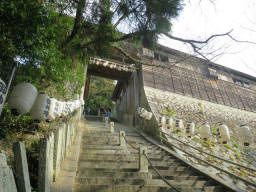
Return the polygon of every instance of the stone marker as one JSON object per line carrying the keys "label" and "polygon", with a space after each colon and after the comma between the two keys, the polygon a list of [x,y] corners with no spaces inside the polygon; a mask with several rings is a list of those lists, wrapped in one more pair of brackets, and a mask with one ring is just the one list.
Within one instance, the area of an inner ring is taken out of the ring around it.
{"label": "stone marker", "polygon": [[0,150],[0,191],[3,192],[17,192],[17,190],[13,174],[12,170],[11,170],[7,164],[7,159],[6,155],[2,152]]}
{"label": "stone marker", "polygon": [[17,187],[19,192],[31,192],[31,188],[30,181],[29,173],[27,160],[25,147],[23,143],[21,142],[17,142],[13,144],[14,159],[15,171],[16,175]]}
{"label": "stone marker", "polygon": [[114,133],[114,122],[110,122],[109,126],[111,134],[112,133]]}
{"label": "stone marker", "polygon": [[105,117],[105,127],[108,127],[109,122],[108,121],[108,117]]}
{"label": "stone marker", "polygon": [[145,146],[140,146],[139,161],[139,172],[142,172],[147,173],[148,171],[148,161],[145,155],[147,155],[147,147]]}
{"label": "stone marker", "polygon": [[120,131],[119,134],[119,142],[121,147],[125,147],[126,145],[125,136],[126,136],[124,131]]}

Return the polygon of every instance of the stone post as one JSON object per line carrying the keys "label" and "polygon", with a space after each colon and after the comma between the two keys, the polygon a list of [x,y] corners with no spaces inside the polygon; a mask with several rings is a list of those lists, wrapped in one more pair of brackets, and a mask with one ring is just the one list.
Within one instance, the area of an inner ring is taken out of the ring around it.
{"label": "stone post", "polygon": [[119,134],[119,142],[121,147],[125,147],[126,146],[126,142],[124,137],[126,136],[124,131],[120,131]]}
{"label": "stone post", "polygon": [[30,181],[29,173],[27,160],[25,147],[23,143],[21,142],[17,142],[13,144],[14,160],[15,169],[17,185],[18,189],[19,192],[31,192],[31,188]]}
{"label": "stone post", "polygon": [[0,191],[3,192],[17,192],[17,190],[13,174],[12,170],[11,170],[7,164],[7,159],[6,155],[2,152],[0,150]]}
{"label": "stone post", "polygon": [[145,146],[140,146],[139,161],[139,172],[142,172],[147,173],[148,171],[148,161],[145,155],[147,155],[147,147]]}
{"label": "stone post", "polygon": [[108,117],[106,117],[104,118],[105,122],[105,127],[108,127],[109,121],[108,122]]}
{"label": "stone post", "polygon": [[64,123],[60,123],[58,128],[55,132],[54,147],[54,154],[53,169],[54,173],[53,176],[54,176],[53,180],[55,181],[60,169],[62,157],[62,149],[63,141],[62,139]]}
{"label": "stone post", "polygon": [[114,133],[114,122],[110,122],[109,126],[110,132],[110,133]]}
{"label": "stone post", "polygon": [[54,153],[53,155],[54,149],[54,134],[52,133],[51,132],[48,136],[48,137],[40,139],[40,143],[39,162],[39,167],[38,180],[38,184],[39,192],[50,192],[51,185],[53,180],[53,159]]}

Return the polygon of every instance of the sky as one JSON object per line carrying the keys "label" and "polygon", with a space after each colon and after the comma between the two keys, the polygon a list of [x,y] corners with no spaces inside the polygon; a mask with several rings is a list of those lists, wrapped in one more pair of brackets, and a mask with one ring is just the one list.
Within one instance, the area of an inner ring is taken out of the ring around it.
{"label": "sky", "polygon": [[[225,33],[233,29],[231,35],[238,40],[254,42],[255,44],[251,43],[244,43],[236,42],[227,37],[219,37],[212,41],[208,45],[204,47],[203,51],[206,55],[214,51],[214,54],[207,55],[209,59],[216,63],[248,74],[256,77],[256,4],[256,0],[184,0],[185,5],[179,16],[172,21],[173,25],[171,34],[175,36],[189,39],[204,40],[208,37],[215,34]],[[173,48],[191,54],[195,54],[189,45],[177,41],[171,40],[163,36],[159,39],[159,43],[165,46]]]}

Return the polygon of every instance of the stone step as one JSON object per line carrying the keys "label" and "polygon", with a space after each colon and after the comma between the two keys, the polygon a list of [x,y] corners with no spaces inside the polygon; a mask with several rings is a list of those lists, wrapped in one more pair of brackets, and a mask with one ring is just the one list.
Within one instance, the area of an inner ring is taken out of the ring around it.
{"label": "stone step", "polygon": [[138,155],[134,155],[120,154],[81,154],[79,160],[82,161],[92,161],[96,162],[101,161],[109,162],[116,161],[116,162],[137,161],[139,160],[139,156]]}
{"label": "stone step", "polygon": [[[83,186],[85,185],[76,184],[75,189],[76,192],[176,192],[175,190],[170,188],[170,187],[147,186],[143,185],[89,185]],[[178,186],[177,189],[181,192],[228,192],[221,187],[217,186],[208,186],[201,188],[182,187]]]}
{"label": "stone step", "polygon": [[[117,178],[97,177],[93,177],[95,178],[88,177],[85,177],[81,178],[77,178],[76,181],[77,184],[90,185],[143,185],[150,186],[167,187],[167,185],[163,180],[159,179],[142,179],[122,178]],[[181,187],[188,186],[193,186],[193,188],[203,188],[204,186],[208,186],[212,183],[208,181],[204,181],[196,180],[197,181],[191,180],[168,180],[169,183],[174,186],[183,186]]]}
{"label": "stone step", "polygon": [[[180,176],[176,175],[174,176],[164,176],[165,179],[170,180],[180,180],[178,181],[187,180],[194,180],[192,181],[201,180],[207,180],[207,178],[203,176],[197,176],[199,175],[193,176]],[[152,179],[161,179],[161,177],[156,174],[154,175],[152,175]]]}
{"label": "stone step", "polygon": [[[139,159],[139,155],[137,154],[99,154],[86,153],[82,153],[79,160],[82,161],[96,161],[94,162],[103,161],[115,161],[119,162],[119,161],[123,162],[128,161],[138,161]],[[180,163],[180,160],[167,156],[153,155],[149,155],[150,160],[153,162],[159,161],[160,162],[168,162],[173,163],[175,162]],[[181,163],[182,165],[182,162]]]}
{"label": "stone step", "polygon": [[126,178],[143,179],[151,179],[152,177],[153,176],[149,173],[133,172],[118,172],[104,171],[92,169],[86,170],[78,170],[77,172],[77,176],[78,178],[97,177],[115,178]]}
{"label": "stone step", "polygon": [[[164,176],[172,175],[176,173],[189,173],[190,171],[194,172],[194,169],[190,168],[192,167],[180,166],[173,166],[169,167],[167,170],[165,166],[164,169],[160,169],[163,167],[154,167],[157,168],[160,174]],[[152,167],[149,167],[150,172],[153,174],[154,174],[154,171]]]}
{"label": "stone step", "polygon": [[100,150],[98,149],[105,150],[123,150],[124,148],[125,147],[121,147],[118,143],[118,145],[92,145],[94,144],[90,145],[86,144],[88,145],[82,145],[82,148],[89,149],[93,149]]}
{"label": "stone step", "polygon": [[96,163],[92,161],[90,162],[79,161],[78,164],[78,170],[84,168],[95,168],[112,169],[138,169],[139,167],[139,162],[98,162]]}
{"label": "stone step", "polygon": [[[153,161],[151,162],[153,166],[157,168],[158,169],[165,170],[169,169],[173,167],[179,167],[177,166],[182,167],[182,166],[186,167],[186,163],[185,165],[182,161],[176,160],[171,160],[167,161]],[[150,165],[149,163],[149,167],[151,167]]]}
{"label": "stone step", "polygon": [[[158,170],[162,176],[167,177],[179,176],[184,177],[195,176],[199,176],[203,175],[199,172],[195,170],[186,169],[182,171],[177,170],[173,169],[175,170]],[[152,169],[150,169],[150,173],[152,174],[152,177],[158,177],[158,174]]]}
{"label": "stone step", "polygon": [[116,150],[108,149],[104,150],[96,149],[83,149],[82,147],[81,151],[81,155],[88,154],[137,154],[138,156],[138,152],[136,151],[120,150]]}
{"label": "stone step", "polygon": [[93,171],[94,173],[94,171],[103,172],[133,172],[137,173],[139,169],[137,168],[121,168],[117,167],[113,168],[99,168],[85,167],[81,167],[77,170],[84,172],[89,172]]}

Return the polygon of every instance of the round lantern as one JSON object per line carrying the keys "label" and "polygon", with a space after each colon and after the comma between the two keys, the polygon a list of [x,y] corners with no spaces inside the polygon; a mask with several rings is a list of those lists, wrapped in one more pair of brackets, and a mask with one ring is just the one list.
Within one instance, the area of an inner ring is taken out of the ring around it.
{"label": "round lantern", "polygon": [[158,124],[160,127],[164,127],[165,123],[165,117],[164,116],[160,116],[159,119]]}
{"label": "round lantern", "polygon": [[229,129],[228,129],[227,125],[221,124],[218,126],[217,132],[218,130],[218,140],[221,144],[222,143],[226,144],[230,139]]}
{"label": "round lantern", "polygon": [[183,128],[184,127],[183,122],[181,119],[176,119],[175,124],[175,130],[179,130]]}
{"label": "round lantern", "polygon": [[166,118],[166,128],[169,129],[173,129],[173,119],[171,118]]}
{"label": "round lantern", "polygon": [[67,102],[63,102],[62,113],[61,114],[63,117],[68,115],[69,113],[69,107]]}
{"label": "round lantern", "polygon": [[6,97],[7,89],[5,82],[0,78],[0,111],[1,113],[4,103]]}
{"label": "round lantern", "polygon": [[211,132],[210,125],[206,123],[202,125],[199,130],[200,137],[206,141],[207,140],[211,137]]}
{"label": "round lantern", "polygon": [[249,127],[245,125],[241,125],[238,129],[239,136],[240,140],[244,145],[245,146],[249,146],[252,141],[252,139],[253,137]]}
{"label": "round lantern", "polygon": [[22,83],[17,85],[16,85],[10,95],[8,102],[9,108],[16,111],[21,114],[25,114],[29,112],[31,109],[38,95],[38,91],[37,90],[32,84],[28,83]]}
{"label": "round lantern", "polygon": [[51,101],[47,94],[43,93],[40,93],[37,97],[35,102],[31,110],[30,109],[30,114],[33,120],[37,120],[39,121],[47,119],[47,116],[48,118],[51,102]]}
{"label": "round lantern", "polygon": [[62,114],[63,104],[64,103],[60,101],[56,101],[55,105],[56,117],[60,117]]}
{"label": "round lantern", "polygon": [[52,121],[53,120],[57,117],[57,112],[56,103],[58,102],[55,98],[51,98],[50,101],[51,101],[50,104],[49,112],[47,118],[48,119]]}
{"label": "round lantern", "polygon": [[194,135],[195,129],[195,124],[192,122],[188,122],[186,128],[186,135],[187,133],[188,137],[192,137]]}
{"label": "round lantern", "polygon": [[145,117],[146,120],[150,120],[152,117],[152,113],[151,112],[147,112],[147,113]]}

